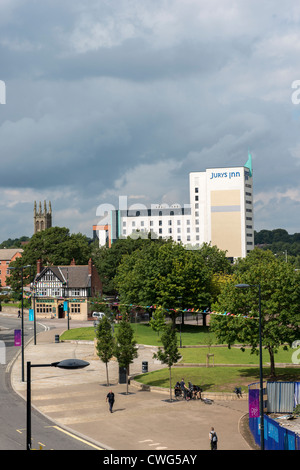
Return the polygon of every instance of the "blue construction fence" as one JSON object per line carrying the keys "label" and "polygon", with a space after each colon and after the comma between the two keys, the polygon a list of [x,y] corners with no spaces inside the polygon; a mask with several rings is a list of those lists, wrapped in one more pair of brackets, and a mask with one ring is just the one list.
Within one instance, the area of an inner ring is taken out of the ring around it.
{"label": "blue construction fence", "polygon": [[[300,403],[300,382],[293,383],[273,382],[264,384],[264,446],[265,450],[300,450],[300,435],[295,432],[280,425],[277,421],[273,419],[265,413],[271,412],[276,413],[292,413],[293,409]],[[249,427],[255,440],[256,444],[260,445],[260,422],[259,399],[259,384],[255,383],[248,386],[249,394]],[[268,400],[268,390],[270,390],[270,400]],[[292,404],[291,401],[291,393],[293,393]]]}

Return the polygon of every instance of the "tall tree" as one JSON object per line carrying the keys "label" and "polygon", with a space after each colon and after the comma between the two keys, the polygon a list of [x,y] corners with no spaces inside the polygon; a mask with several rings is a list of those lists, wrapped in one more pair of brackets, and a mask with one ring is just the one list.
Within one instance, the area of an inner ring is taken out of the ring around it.
{"label": "tall tree", "polygon": [[107,316],[104,316],[99,320],[96,331],[97,345],[96,344],[97,353],[100,359],[106,365],[106,371],[107,385],[109,385],[108,368],[108,364],[113,356],[114,352],[114,340],[112,330],[112,325],[110,321]]}
{"label": "tall tree", "polygon": [[165,329],[161,339],[163,345],[163,349],[159,348],[157,352],[153,354],[153,357],[159,360],[163,363],[167,365],[169,369],[169,375],[170,397],[170,401],[172,401],[172,379],[171,370],[172,366],[180,360],[181,356],[178,350],[176,330],[174,330],[169,324]]}
{"label": "tall tree", "polygon": [[129,366],[133,361],[137,357],[138,353],[136,346],[136,342],[133,337],[134,333],[132,327],[127,319],[123,314],[123,316],[115,336],[115,355],[120,367],[124,367],[126,370],[126,374],[127,394],[128,392],[128,374]]}
{"label": "tall tree", "polygon": [[[219,340],[226,343],[230,346],[235,342],[251,346],[253,352],[258,353],[259,335],[259,311],[258,284],[261,288],[262,345],[269,353],[271,369],[271,375],[275,376],[275,368],[274,355],[280,345],[287,344],[291,346],[293,341],[299,338],[299,317],[300,298],[299,275],[290,264],[279,260],[269,251],[254,249],[246,258],[239,261],[237,265],[235,275],[223,285],[222,291],[212,309],[217,311],[234,313],[234,316],[212,316],[211,328],[217,335]],[[249,284],[250,288],[241,290],[236,288],[236,284]]]}
{"label": "tall tree", "polygon": [[123,303],[135,303],[146,306],[157,304],[168,310],[171,315],[174,326],[176,317],[185,308],[193,308],[202,309],[208,307],[211,301],[212,275],[212,270],[207,264],[199,251],[186,250],[183,246],[169,240],[162,245],[156,244],[147,245],[131,254],[124,257],[117,270],[117,274],[115,278],[115,284]]}

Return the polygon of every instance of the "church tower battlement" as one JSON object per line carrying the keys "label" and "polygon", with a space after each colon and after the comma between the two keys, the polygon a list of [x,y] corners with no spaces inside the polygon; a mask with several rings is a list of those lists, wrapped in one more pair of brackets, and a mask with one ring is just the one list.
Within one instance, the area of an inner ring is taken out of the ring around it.
{"label": "church tower battlement", "polygon": [[52,227],[52,213],[51,202],[49,202],[49,210],[47,210],[46,200],[45,202],[44,200],[44,209],[42,212],[42,206],[40,201],[38,211],[37,209],[36,200],[34,203],[34,234],[49,228]]}

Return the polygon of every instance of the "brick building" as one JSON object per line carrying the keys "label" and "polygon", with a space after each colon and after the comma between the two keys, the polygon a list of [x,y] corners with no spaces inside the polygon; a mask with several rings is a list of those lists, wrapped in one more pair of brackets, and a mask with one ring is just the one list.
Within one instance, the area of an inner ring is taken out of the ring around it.
{"label": "brick building", "polygon": [[33,307],[37,318],[67,318],[66,304],[69,312],[70,318],[80,320],[88,320],[91,314],[89,306],[89,299],[102,293],[102,284],[97,271],[90,258],[88,265],[75,265],[74,259],[69,266],[48,266],[43,268],[40,261],[37,262],[37,273],[34,281],[32,294],[33,298]]}
{"label": "brick building", "polygon": [[9,277],[10,273],[9,269],[8,268],[11,262],[16,260],[17,258],[22,256],[23,250],[19,248],[14,248],[16,249],[0,249],[0,287],[4,287],[7,285],[6,281],[6,277]]}

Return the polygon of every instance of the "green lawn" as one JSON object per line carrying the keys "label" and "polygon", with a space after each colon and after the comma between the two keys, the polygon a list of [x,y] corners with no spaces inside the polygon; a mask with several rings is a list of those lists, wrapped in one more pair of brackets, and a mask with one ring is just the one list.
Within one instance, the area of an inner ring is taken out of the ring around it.
{"label": "green lawn", "polygon": [[[233,364],[258,365],[259,357],[257,354],[251,354],[251,350],[247,348],[243,351],[238,347],[233,347],[229,350],[226,345],[225,347],[185,348],[180,349],[180,353],[182,356],[181,362],[186,363],[199,363],[206,364],[206,355],[209,353],[215,356],[209,360],[211,365],[213,362],[216,364]],[[275,356],[275,363],[292,363],[292,354],[293,350],[290,349],[286,351],[281,348]],[[263,349],[263,363],[269,363],[270,361],[269,355],[267,351]]]}
{"label": "green lawn", "polygon": [[[249,349],[242,351],[236,347],[229,349],[225,345],[221,347],[202,347],[180,348],[180,353],[183,358],[181,362],[188,364],[206,364],[206,355],[209,351],[214,357],[214,364],[236,364],[236,366],[220,367],[172,367],[172,384],[184,377],[186,382],[191,382],[202,387],[204,391],[225,392],[233,392],[236,386],[241,387],[244,392],[248,392],[248,384],[259,381],[258,355],[250,353]],[[208,328],[188,325],[183,325],[181,335],[182,345],[198,346],[217,343],[216,338],[210,333]],[[161,337],[154,332],[148,324],[132,324],[137,343],[147,345],[162,346]],[[142,375],[134,378],[142,383],[169,388],[169,369],[164,369]],[[88,340],[93,341],[95,337],[94,326],[88,327],[66,330],[61,337],[61,340]],[[276,367],[277,380],[299,380],[300,369],[282,368]],[[291,363],[292,350],[284,351],[282,347],[275,357],[275,363]],[[269,361],[269,354],[263,350],[264,374],[264,381],[269,377],[269,370],[266,365]],[[118,329],[118,324],[114,324],[114,330]],[[178,346],[180,337],[178,329]]]}
{"label": "green lawn", "polygon": [[[208,327],[202,327],[187,325],[183,325],[181,335],[182,345],[203,345],[208,344],[211,339],[211,343],[216,342],[215,335],[209,332]],[[138,344],[152,345],[157,346],[162,346],[161,339],[161,334],[159,335],[153,331],[149,324],[131,324],[135,334],[135,339]],[[89,327],[79,328],[67,330],[61,337],[62,340],[78,339],[92,341],[95,337],[95,331],[93,326]],[[178,346],[180,341],[180,333],[177,325],[178,337]],[[114,329],[118,329],[118,324],[114,324]]]}
{"label": "green lawn", "polygon": [[[183,377],[186,383],[191,382],[192,384],[201,386],[204,392],[220,392],[233,393],[235,387],[241,387],[243,392],[248,392],[248,384],[259,382],[259,368],[249,367],[187,367],[186,368],[172,367],[172,388],[178,380],[179,382]],[[165,368],[160,370],[140,375],[135,377],[136,380],[142,383],[154,386],[169,388],[169,370]],[[299,369],[276,368],[277,380],[290,381],[294,381],[299,380]],[[264,380],[270,379],[270,368],[263,368]]]}

